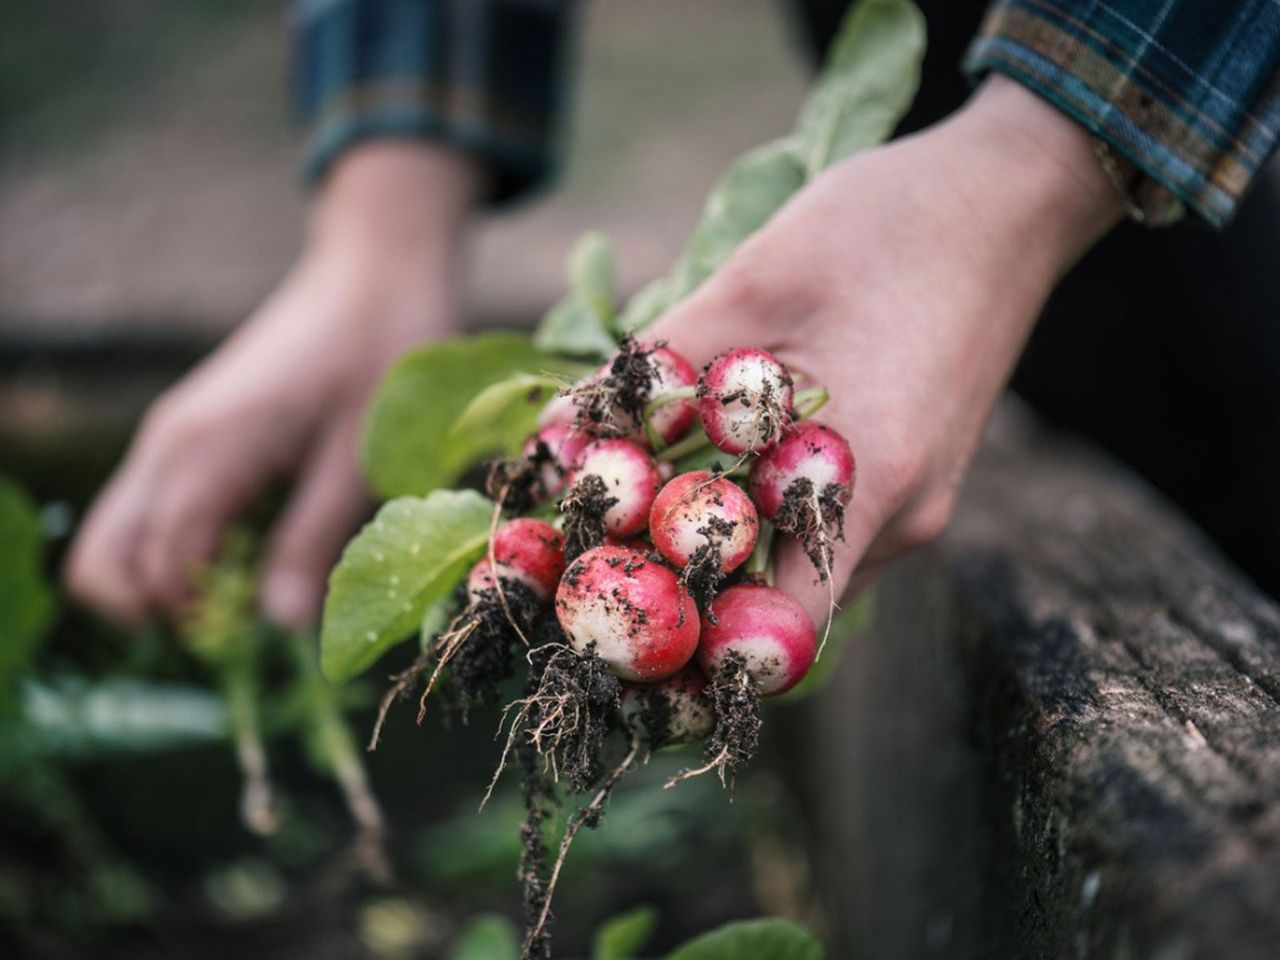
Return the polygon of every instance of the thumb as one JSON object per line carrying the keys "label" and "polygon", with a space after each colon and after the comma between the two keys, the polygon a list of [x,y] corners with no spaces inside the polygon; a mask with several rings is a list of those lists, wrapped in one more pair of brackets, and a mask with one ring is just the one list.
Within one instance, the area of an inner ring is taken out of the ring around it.
{"label": "thumb", "polygon": [[358,416],[347,416],[322,435],[301,473],[297,488],[275,525],[268,550],[260,602],[266,615],[283,626],[300,629],[315,621],[322,602],[327,578],[349,536],[370,511],[371,499],[357,466]]}

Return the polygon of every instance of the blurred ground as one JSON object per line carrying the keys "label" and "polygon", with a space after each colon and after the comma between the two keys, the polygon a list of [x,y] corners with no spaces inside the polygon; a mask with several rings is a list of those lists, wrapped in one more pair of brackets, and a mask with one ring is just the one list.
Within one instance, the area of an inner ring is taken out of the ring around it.
{"label": "blurred ground", "polygon": [[[269,291],[296,253],[304,203],[295,175],[299,144],[286,114],[286,4],[225,0],[166,4],[156,0],[53,0],[19,11],[0,48],[0,264],[0,334],[98,332],[108,326],[151,330],[182,326],[215,335],[235,323]],[[784,10],[764,0],[599,0],[584,6],[584,30],[569,169],[556,194],[486,222],[479,234],[471,297],[472,316],[491,321],[527,321],[560,295],[564,254],[581,229],[600,228],[616,237],[624,289],[664,269],[695,218],[709,185],[737,153],[788,128],[806,73]]]}

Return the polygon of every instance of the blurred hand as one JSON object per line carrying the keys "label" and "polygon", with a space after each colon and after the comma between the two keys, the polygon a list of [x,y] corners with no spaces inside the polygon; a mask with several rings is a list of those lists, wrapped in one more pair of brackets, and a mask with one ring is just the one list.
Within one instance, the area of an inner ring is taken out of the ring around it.
{"label": "blurred hand", "polygon": [[455,290],[460,240],[477,179],[466,160],[425,144],[374,142],[351,150],[332,171],[314,206],[307,248],[283,283],[225,344],[151,406],[124,461],[93,506],[71,550],[65,577],[72,594],[117,620],[134,624],[149,614],[176,615],[191,601],[193,576],[214,556],[224,528],[273,481],[292,477],[295,487],[269,539],[262,598],[265,611],[286,626],[302,626],[317,613],[328,571],[369,505],[357,467],[357,438],[363,407],[388,364],[411,345],[452,332],[456,325]]}
{"label": "blurred hand", "polygon": [[[857,460],[856,487],[833,563],[837,599],[851,582],[855,590],[891,559],[936,537],[943,530],[986,421],[1051,287],[1072,263],[1120,218],[1123,206],[1095,158],[1086,131],[1010,80],[991,78],[960,113],[931,129],[838,164],[808,186],[741,248],[695,295],[666,314],[645,336],[665,340],[697,365],[730,346],[753,345],[768,348],[791,369],[830,389],[833,400],[817,416],[847,436]],[[788,541],[779,557],[777,585],[801,599],[819,625],[828,617],[829,595],[795,541]]]}

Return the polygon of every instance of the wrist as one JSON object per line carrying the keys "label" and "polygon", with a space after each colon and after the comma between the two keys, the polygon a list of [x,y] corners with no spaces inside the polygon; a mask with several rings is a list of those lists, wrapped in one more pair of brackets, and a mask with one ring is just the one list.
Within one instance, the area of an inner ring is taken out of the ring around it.
{"label": "wrist", "polygon": [[478,196],[480,177],[474,162],[461,153],[426,141],[374,140],[354,146],[338,160],[313,202],[308,239],[308,252],[319,252],[325,260],[334,257],[353,267],[393,268],[398,264],[420,272],[436,266],[451,271],[461,247],[469,214]]}
{"label": "wrist", "polygon": [[1019,242],[1031,244],[1028,250],[1041,252],[1055,280],[1125,216],[1125,203],[1098,160],[1091,133],[1044,99],[1012,80],[997,74],[984,81],[964,109],[945,125],[959,142],[959,156],[967,151],[988,181],[989,198],[1012,223]]}

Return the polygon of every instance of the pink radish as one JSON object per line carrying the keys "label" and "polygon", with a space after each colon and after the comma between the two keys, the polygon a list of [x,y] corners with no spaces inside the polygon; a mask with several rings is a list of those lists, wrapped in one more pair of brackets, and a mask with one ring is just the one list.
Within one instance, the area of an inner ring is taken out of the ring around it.
{"label": "pink radish", "polygon": [[[855,473],[855,461],[847,441],[832,429],[812,421],[802,421],[790,428],[777,447],[760,457],[752,467],[749,484],[752,495],[762,514],[773,521],[779,530],[800,540],[806,553],[823,582],[829,582],[835,541],[843,536],[844,509],[852,495]],[[832,595],[832,610],[836,602]]]}
{"label": "pink radish", "polygon": [[607,664],[611,672],[623,680],[651,682],[673,675],[688,663],[698,646],[699,626],[696,606],[672,571],[635,551],[602,545],[587,551],[569,565],[557,591],[555,605],[559,621],[574,649],[584,656],[590,649]]}
{"label": "pink radish", "polygon": [[[669,348],[664,346],[656,348],[649,356],[653,368],[649,398],[653,400],[668,392],[681,388],[694,386],[697,381],[697,371],[685,358]],[[695,400],[683,398],[662,404],[650,416],[650,426],[665,444],[671,444],[680,439],[692,427],[698,416],[698,408]],[[645,435],[642,425],[635,439],[643,439]]]}
{"label": "pink radish", "polygon": [[656,547],[663,556],[677,567],[683,568],[696,558],[714,551],[719,574],[728,574],[747,560],[755,545],[759,527],[756,509],[747,495],[733,482],[705,471],[693,471],[677,476],[663,487],[653,502],[649,519],[650,534]]}
{"label": "pink radish", "polygon": [[[520,518],[509,521],[498,528],[493,538],[492,554],[500,576],[512,579],[529,588],[538,599],[547,600],[553,596],[565,569],[562,537],[549,523],[530,518]],[[487,557],[475,565],[469,575],[467,585],[470,596],[475,599],[481,591],[495,586],[489,561]]]}
{"label": "pink radish", "polygon": [[793,425],[775,448],[762,455],[753,465],[749,483],[752,496],[763,515],[770,520],[775,519],[789,498],[805,497],[845,505],[851,499],[855,477],[855,461],[848,442],[838,433],[825,425],[812,421],[802,421]]}
{"label": "pink radish", "polygon": [[785,692],[801,680],[815,659],[817,647],[814,624],[802,606],[790,596],[775,588],[757,584],[741,584],[727,588],[715,598],[703,619],[698,656],[700,666],[713,678],[727,655],[737,654],[762,697]]}
{"label": "pink radish", "polygon": [[[684,357],[664,346],[646,346],[629,339],[615,355],[598,370],[572,389],[566,398],[575,408],[576,422],[582,430],[595,436],[628,438],[642,444],[649,443],[649,433],[645,425],[645,413],[650,401],[670,392],[693,387],[697,380],[696,370]],[[697,405],[691,397],[682,396],[659,405],[652,413],[649,426],[662,444],[670,444],[685,434],[697,419]],[[565,418],[565,406],[558,397],[545,408],[540,422],[549,423]]]}
{"label": "pink radish", "polygon": [[688,666],[665,680],[647,684],[624,684],[621,707],[622,716],[629,728],[648,740],[653,748],[702,740],[710,734],[714,725],[712,708],[706,692],[707,681],[698,666]]}
{"label": "pink radish", "polygon": [[560,393],[553,397],[542,409],[538,416],[537,421],[540,428],[561,424],[573,424],[578,418],[578,407],[571,393]]}
{"label": "pink radish", "polygon": [[646,451],[630,440],[614,438],[594,441],[585,447],[580,456],[577,467],[570,476],[571,486],[577,489],[587,477],[596,476],[602,482],[604,499],[614,501],[603,507],[604,532],[617,538],[629,538],[645,531],[651,506],[660,486],[660,475]]}
{"label": "pink radish", "polygon": [[767,450],[777,443],[792,417],[793,382],[785,367],[767,351],[755,348],[737,348],[722,353],[707,365],[698,381],[699,413],[707,436],[716,447],[725,452],[736,455]]}
{"label": "pink radish", "polygon": [[590,437],[579,430],[570,422],[558,422],[542,427],[525,444],[521,454],[527,459],[538,459],[538,482],[541,486],[539,493],[544,499],[553,499],[562,493],[566,485],[566,477],[574,469],[583,450],[591,441]]}

